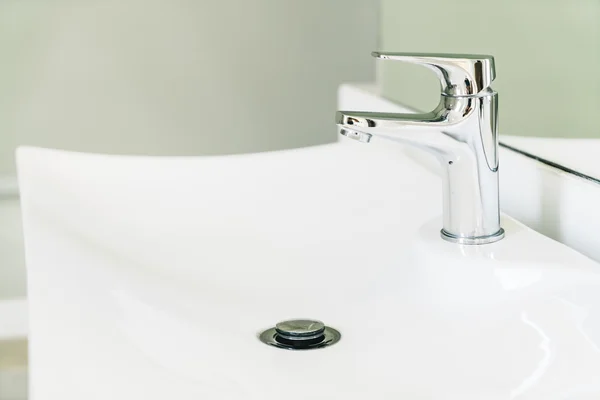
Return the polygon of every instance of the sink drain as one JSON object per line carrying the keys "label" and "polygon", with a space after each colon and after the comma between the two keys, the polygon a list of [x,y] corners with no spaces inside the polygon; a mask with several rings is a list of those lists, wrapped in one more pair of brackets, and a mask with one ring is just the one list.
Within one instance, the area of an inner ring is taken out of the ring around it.
{"label": "sink drain", "polygon": [[291,320],[280,322],[276,326],[265,331],[260,334],[259,338],[262,342],[272,346],[284,349],[297,350],[303,350],[327,347],[336,343],[340,340],[341,334],[335,329],[325,326],[322,322],[314,320],[302,320]]}

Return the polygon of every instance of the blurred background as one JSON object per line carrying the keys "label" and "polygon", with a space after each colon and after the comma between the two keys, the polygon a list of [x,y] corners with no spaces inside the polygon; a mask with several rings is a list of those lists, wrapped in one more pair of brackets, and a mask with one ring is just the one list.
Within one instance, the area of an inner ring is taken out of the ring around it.
{"label": "blurred background", "polygon": [[[25,276],[15,175],[14,150],[20,144],[100,153],[164,155],[203,155],[266,151],[322,144],[338,140],[333,123],[338,85],[347,82],[377,82],[384,97],[423,110],[434,108],[439,96],[438,80],[429,72],[416,66],[376,62],[369,55],[372,50],[431,52],[486,53],[495,55],[498,75],[494,88],[500,92],[500,134],[535,136],[600,138],[595,116],[600,106],[600,1],[594,0],[189,0],[5,0],[0,3],[0,261],[0,301],[25,297]],[[26,341],[22,338],[0,339],[0,400],[26,399]]]}
{"label": "blurred background", "polygon": [[0,79],[0,174],[14,174],[14,148],[23,144],[93,152],[128,154],[193,155],[253,152],[321,144],[335,140],[336,132],[332,122],[336,104],[336,86],[345,81],[374,81],[374,64],[368,55],[377,45],[379,5],[373,0],[333,0],[276,1],[272,0],[199,1],[185,0],[50,0],[8,0],[0,3],[0,52],[3,61]]}
{"label": "blurred background", "polygon": [[[429,0],[425,1],[395,0],[381,0],[381,19],[379,48],[393,50],[491,54],[495,56],[497,77],[492,87],[499,92],[500,134],[522,136],[584,138],[600,138],[600,128],[595,118],[600,106],[600,0]],[[398,63],[381,63],[379,83],[385,96],[404,104],[409,104],[421,109],[433,109],[439,101],[439,82],[430,72],[417,66]]]}
{"label": "blurred background", "polygon": [[[500,93],[501,133],[514,135],[600,137],[593,116],[600,107],[600,30],[600,3],[596,0],[430,0],[426,1],[404,0],[237,0],[229,1],[89,0],[7,0],[0,3],[0,53],[3,61],[0,79],[0,176],[15,174],[13,151],[17,145],[33,145],[103,153],[194,155],[265,151],[326,143],[337,139],[332,123],[338,85],[343,82],[375,82],[375,61],[369,56],[370,50],[476,53],[489,53],[496,56],[498,77],[495,87]],[[385,97],[422,109],[432,109],[438,102],[438,82],[431,73],[414,65],[380,63],[377,78]]]}

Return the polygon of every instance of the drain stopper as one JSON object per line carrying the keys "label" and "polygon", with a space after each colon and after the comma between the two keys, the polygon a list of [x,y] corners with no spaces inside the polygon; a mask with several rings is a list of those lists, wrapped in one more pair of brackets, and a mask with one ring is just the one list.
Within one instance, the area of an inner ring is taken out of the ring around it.
{"label": "drain stopper", "polygon": [[275,327],[267,330],[260,334],[259,338],[264,343],[280,348],[294,350],[302,350],[326,347],[338,342],[341,337],[340,333],[336,330],[325,326],[322,322],[315,320],[299,319],[297,320],[289,320],[278,323]]}

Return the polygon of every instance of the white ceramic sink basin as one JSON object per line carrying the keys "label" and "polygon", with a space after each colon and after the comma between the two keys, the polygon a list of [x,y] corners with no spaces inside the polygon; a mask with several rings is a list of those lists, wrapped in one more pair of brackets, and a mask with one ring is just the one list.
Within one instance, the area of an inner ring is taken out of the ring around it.
{"label": "white ceramic sink basin", "polygon": [[[28,266],[31,340],[30,369],[32,400],[129,399],[436,399],[485,400],[508,399],[598,399],[600,395],[600,264],[505,217],[506,239],[492,245],[469,247],[441,241],[441,191],[439,178],[403,155],[401,146],[375,141],[369,145],[345,142],[283,152],[218,157],[155,158],[90,155],[29,148],[21,149],[18,156]],[[326,349],[305,351],[278,350],[261,343],[256,336],[279,321],[298,317],[319,319],[342,332],[342,341]]]}

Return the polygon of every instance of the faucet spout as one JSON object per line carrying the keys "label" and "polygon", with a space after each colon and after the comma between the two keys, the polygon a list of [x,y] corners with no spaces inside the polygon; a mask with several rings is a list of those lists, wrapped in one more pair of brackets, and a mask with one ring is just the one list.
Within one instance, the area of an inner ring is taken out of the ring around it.
{"label": "faucet spout", "polygon": [[452,144],[444,135],[440,135],[440,128],[448,124],[443,115],[435,111],[428,113],[384,113],[352,111],[338,111],[336,115],[336,122],[340,128],[340,134],[367,143],[374,137],[383,138],[394,141],[413,145],[435,153],[438,149]]}
{"label": "faucet spout", "polygon": [[337,111],[336,122],[340,128],[340,133],[348,137],[367,143],[374,138],[380,138],[414,146],[434,154],[438,159],[442,167],[443,195],[443,227],[441,231],[442,239],[461,244],[483,244],[495,242],[504,236],[504,231],[500,226],[498,172],[497,113],[497,93],[488,88],[478,95],[460,96],[442,95],[436,109],[428,113],[383,113],[348,111]]}

